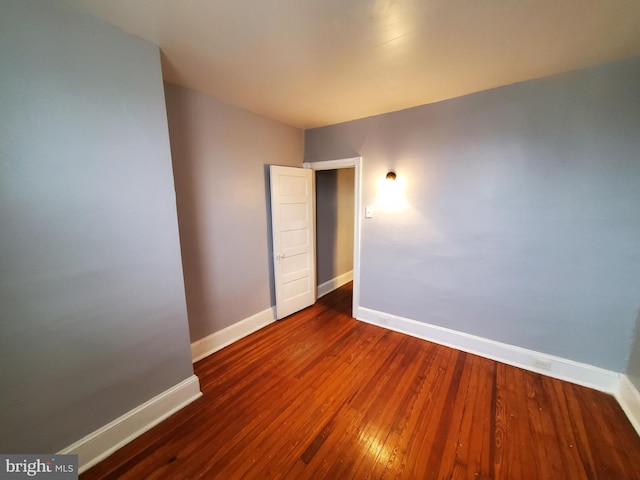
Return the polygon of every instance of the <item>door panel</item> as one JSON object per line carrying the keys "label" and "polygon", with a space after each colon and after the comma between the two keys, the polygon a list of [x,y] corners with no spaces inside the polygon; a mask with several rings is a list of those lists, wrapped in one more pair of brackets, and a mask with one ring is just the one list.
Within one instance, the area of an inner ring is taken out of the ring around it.
{"label": "door panel", "polygon": [[315,270],[313,196],[313,170],[290,167],[270,166],[272,223],[276,296],[276,311],[278,320],[315,303]]}

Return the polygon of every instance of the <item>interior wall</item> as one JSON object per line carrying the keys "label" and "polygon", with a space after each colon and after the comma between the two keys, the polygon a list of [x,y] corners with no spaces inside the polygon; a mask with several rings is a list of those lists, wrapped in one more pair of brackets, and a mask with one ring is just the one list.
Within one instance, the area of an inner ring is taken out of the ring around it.
{"label": "interior wall", "polygon": [[521,83],[429,105],[307,131],[305,135],[305,162],[363,156],[363,206],[377,204],[379,182],[389,170],[395,170],[405,185],[406,207],[396,213],[377,208],[373,219],[363,219],[361,262],[361,306],[617,371],[625,371],[631,347],[631,338],[639,305],[640,265],[640,160],[640,58],[636,58],[538,80]]}
{"label": "interior wall", "polygon": [[304,137],[301,130],[221,102],[216,99],[176,85],[166,84],[165,89],[174,171],[191,342],[196,341],[275,305],[272,243],[270,225],[268,164],[302,167]]}
{"label": "interior wall", "polygon": [[628,365],[627,364],[626,374],[637,390],[640,391],[640,310],[639,308],[635,328]]}
{"label": "interior wall", "polygon": [[354,214],[354,179],[355,171],[352,167],[333,170],[322,170],[316,171],[316,255],[317,269],[317,284],[319,285],[340,276],[353,270]]}
{"label": "interior wall", "polygon": [[0,159],[0,382],[2,386],[0,416],[0,451],[4,453],[41,453],[58,451],[194,374],[191,363],[171,161],[158,48],[93,18],[52,2],[0,1],[0,25]]}

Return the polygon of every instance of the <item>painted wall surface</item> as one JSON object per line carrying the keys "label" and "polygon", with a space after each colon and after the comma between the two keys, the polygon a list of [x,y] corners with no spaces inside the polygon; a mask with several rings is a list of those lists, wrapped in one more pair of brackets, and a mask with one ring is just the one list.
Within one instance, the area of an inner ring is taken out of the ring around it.
{"label": "painted wall surface", "polygon": [[354,168],[345,168],[334,170],[321,170],[316,172],[316,241],[317,285],[321,284],[353,270],[354,212]]}
{"label": "painted wall surface", "polygon": [[640,300],[640,58],[508,86],[443,102],[308,131],[305,135],[305,161],[363,156],[363,206],[376,204],[377,183],[392,168],[405,183],[406,209],[392,213],[378,207],[374,218],[363,220],[361,263],[361,306],[617,371],[625,371],[631,347],[631,338]]}
{"label": "painted wall surface", "polygon": [[51,2],[0,1],[0,12],[0,271],[0,453],[41,453],[58,451],[192,375],[186,311],[168,134],[158,48],[92,18]]}
{"label": "painted wall surface", "polygon": [[636,322],[634,334],[629,361],[627,367],[626,374],[637,390],[640,391],[640,308]]}
{"label": "painted wall surface", "polygon": [[268,164],[302,167],[304,136],[300,130],[251,113],[182,87],[166,84],[165,88],[174,171],[191,341],[200,339],[275,305],[275,292],[273,283],[272,244],[270,225]]}

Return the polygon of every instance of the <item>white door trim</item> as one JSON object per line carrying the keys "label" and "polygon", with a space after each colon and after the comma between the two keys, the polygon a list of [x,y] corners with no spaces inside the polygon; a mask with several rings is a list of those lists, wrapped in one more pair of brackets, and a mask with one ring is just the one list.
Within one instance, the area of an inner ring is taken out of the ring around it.
{"label": "white door trim", "polygon": [[360,265],[361,233],[362,217],[361,212],[362,198],[362,157],[355,157],[351,158],[339,159],[334,160],[303,163],[304,168],[315,170],[329,170],[345,168],[355,168],[354,177],[354,243],[353,274],[353,309],[352,316],[358,319],[360,306]]}

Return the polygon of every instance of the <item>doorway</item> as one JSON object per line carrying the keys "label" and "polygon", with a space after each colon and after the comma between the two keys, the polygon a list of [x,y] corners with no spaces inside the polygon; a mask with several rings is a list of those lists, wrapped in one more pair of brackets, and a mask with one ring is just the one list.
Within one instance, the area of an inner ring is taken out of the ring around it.
{"label": "doorway", "polygon": [[[304,163],[304,168],[313,169],[317,175],[318,172],[348,169],[353,169],[353,244],[352,267],[353,291],[352,314],[353,318],[358,318],[360,283],[360,248],[361,212],[361,177],[362,157],[335,160]],[[351,280],[351,273],[345,273],[328,279],[322,278],[330,273],[321,267],[320,262],[326,261],[327,256],[323,257],[323,252],[317,251],[316,257],[318,276],[318,298],[344,283]],[[344,265],[345,259],[332,258],[332,261],[336,260]],[[316,231],[316,240],[320,234],[319,227]],[[335,179],[342,177],[338,171]],[[314,174],[314,183],[319,181]],[[318,191],[315,184],[314,191]],[[336,185],[336,189],[343,188]],[[327,219],[317,219],[322,221]],[[318,207],[316,204],[316,213]],[[340,218],[335,220],[339,222]]]}

